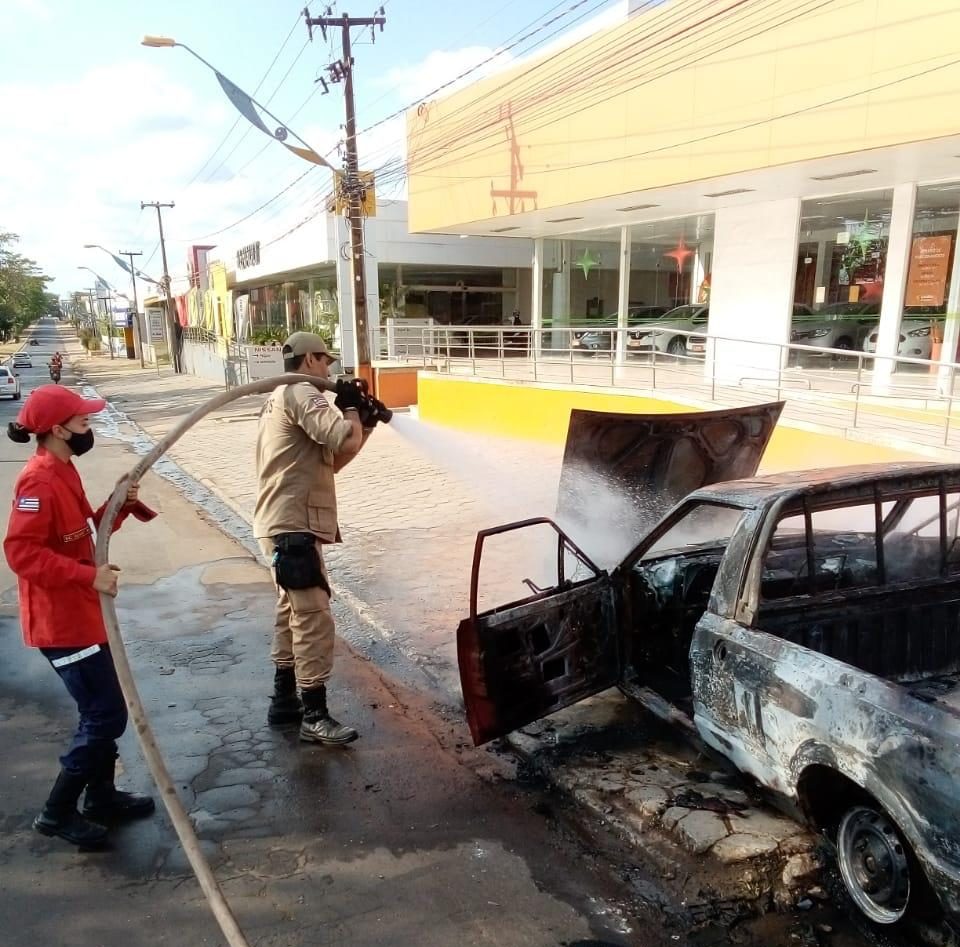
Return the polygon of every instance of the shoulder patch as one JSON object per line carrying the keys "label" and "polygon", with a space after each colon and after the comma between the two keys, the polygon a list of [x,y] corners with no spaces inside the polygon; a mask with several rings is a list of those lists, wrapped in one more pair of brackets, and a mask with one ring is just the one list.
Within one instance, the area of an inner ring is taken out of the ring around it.
{"label": "shoulder patch", "polygon": [[309,402],[310,406],[321,410],[329,407],[329,404],[325,397],[321,395],[312,396]]}
{"label": "shoulder patch", "polygon": [[23,512],[39,512],[40,508],[40,499],[37,497],[19,496],[16,502],[16,510]]}

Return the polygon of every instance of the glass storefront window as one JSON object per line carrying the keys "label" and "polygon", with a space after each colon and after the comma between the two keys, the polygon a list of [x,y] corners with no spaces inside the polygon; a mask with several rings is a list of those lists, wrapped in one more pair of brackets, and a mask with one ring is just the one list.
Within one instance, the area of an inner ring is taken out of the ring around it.
{"label": "glass storefront window", "polygon": [[709,304],[713,248],[714,216],[710,214],[632,225],[630,233],[631,242],[629,299],[629,319],[635,321],[663,314],[679,306]]}
{"label": "glass storefront window", "polygon": [[791,337],[793,343],[825,348],[858,351],[865,348],[871,335],[875,337],[882,303],[892,205],[892,190],[807,199],[802,203]]}
{"label": "glass storefront window", "polygon": [[[957,315],[957,305],[951,299],[957,297],[954,269],[960,208],[960,182],[918,187],[917,191],[898,349],[899,356],[939,360],[947,319]],[[953,351],[951,360],[956,361],[957,351]]]}

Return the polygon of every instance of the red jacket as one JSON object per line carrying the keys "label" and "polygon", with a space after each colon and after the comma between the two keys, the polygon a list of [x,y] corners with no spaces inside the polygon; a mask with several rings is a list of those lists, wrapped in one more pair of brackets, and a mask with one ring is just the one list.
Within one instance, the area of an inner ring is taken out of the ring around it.
{"label": "red jacket", "polygon": [[[81,647],[104,643],[107,639],[98,594],[93,588],[95,573],[93,532],[88,520],[98,527],[107,504],[94,512],[85,495],[79,475],[72,462],[64,462],[40,446],[17,478],[4,547],[7,562],[17,575],[22,629],[26,645],[37,647]],[[115,530],[130,513],[143,522],[157,515],[139,502],[122,509],[116,520]]]}

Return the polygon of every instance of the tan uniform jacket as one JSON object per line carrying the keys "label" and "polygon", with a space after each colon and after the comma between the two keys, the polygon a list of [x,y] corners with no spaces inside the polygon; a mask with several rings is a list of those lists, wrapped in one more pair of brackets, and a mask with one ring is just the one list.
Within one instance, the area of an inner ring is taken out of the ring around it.
{"label": "tan uniform jacket", "polygon": [[310,532],[326,543],[339,542],[333,459],[351,432],[351,426],[312,384],[305,382],[277,387],[269,396],[260,414],[257,444],[257,471],[258,489],[254,520],[255,538],[270,538],[286,532]]}

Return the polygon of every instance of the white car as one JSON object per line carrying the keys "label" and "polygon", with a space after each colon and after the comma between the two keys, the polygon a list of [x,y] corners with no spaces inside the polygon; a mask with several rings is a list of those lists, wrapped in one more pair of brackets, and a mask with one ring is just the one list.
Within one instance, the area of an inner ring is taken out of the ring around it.
{"label": "white car", "polygon": [[10,367],[0,366],[0,397],[8,396],[13,400],[19,400],[21,396],[20,380]]}
{"label": "white car", "polygon": [[627,352],[635,354],[646,354],[654,351],[679,356],[687,355],[687,336],[681,332],[693,332],[706,327],[709,314],[709,306],[701,304],[691,304],[677,307],[664,314],[662,318],[652,323],[629,332],[627,342]]}
{"label": "white car", "polygon": [[14,354],[12,360],[12,364],[14,368],[25,367],[32,367],[32,360],[29,354],[21,351]]}
{"label": "white car", "polygon": [[[928,317],[904,318],[901,322],[897,354],[902,357],[925,359],[931,359],[934,336],[935,322]],[[863,344],[863,351],[870,354],[876,354],[879,327],[875,327],[868,335]]]}

